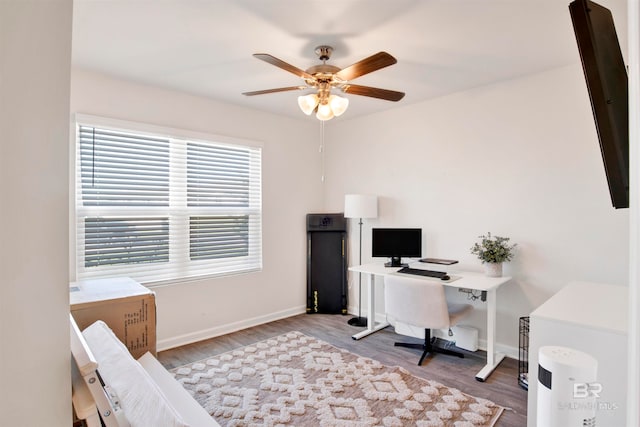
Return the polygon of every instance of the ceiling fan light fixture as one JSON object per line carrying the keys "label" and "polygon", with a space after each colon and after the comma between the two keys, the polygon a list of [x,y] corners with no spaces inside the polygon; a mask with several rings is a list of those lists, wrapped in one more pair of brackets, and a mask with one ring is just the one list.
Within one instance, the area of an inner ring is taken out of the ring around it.
{"label": "ceiling fan light fixture", "polygon": [[298,104],[300,108],[306,115],[310,115],[315,109],[319,102],[319,97],[315,94],[311,94],[298,97]]}
{"label": "ceiling fan light fixture", "polygon": [[319,120],[324,121],[332,119],[334,117],[334,113],[328,103],[326,103],[318,105],[316,116]]}
{"label": "ceiling fan light fixture", "polygon": [[328,102],[333,113],[337,117],[344,113],[347,109],[349,104],[349,99],[335,95],[331,95]]}
{"label": "ceiling fan light fixture", "polygon": [[317,46],[315,51],[322,63],[312,66],[305,70],[298,68],[267,53],[256,53],[252,56],[293,74],[302,79],[306,85],[301,85],[246,92],[242,95],[250,96],[297,90],[315,89],[317,92],[298,97],[298,104],[301,110],[308,116],[315,112],[318,119],[325,121],[341,115],[346,111],[349,105],[349,99],[331,94],[331,89],[338,89],[345,93],[396,102],[401,100],[405,94],[401,92],[373,87],[350,84],[351,80],[397,63],[396,59],[386,52],[382,51],[361,60],[345,68],[340,68],[325,62],[330,59],[333,48],[327,45]]}

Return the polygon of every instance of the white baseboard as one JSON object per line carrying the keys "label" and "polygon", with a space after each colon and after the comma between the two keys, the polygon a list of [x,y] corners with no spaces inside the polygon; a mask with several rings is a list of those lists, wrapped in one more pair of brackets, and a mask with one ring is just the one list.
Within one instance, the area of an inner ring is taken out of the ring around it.
{"label": "white baseboard", "polygon": [[266,323],[300,314],[306,313],[306,305],[269,314],[222,325],[194,332],[157,341],[157,351],[162,351],[227,334]]}
{"label": "white baseboard", "polygon": [[[347,309],[347,313],[352,316],[358,316],[358,307],[356,306],[348,306]],[[365,316],[366,318],[366,311],[362,311],[362,316]]]}
{"label": "white baseboard", "polygon": [[[296,315],[306,313],[306,306],[298,307],[227,324],[161,340],[157,341],[157,351],[162,351],[223,335]],[[496,343],[496,351],[503,353],[508,357],[518,360],[519,354],[518,348]],[[486,340],[478,339],[478,349],[486,351]],[[384,314],[376,313],[376,320],[379,322],[385,321],[386,317]],[[439,331],[435,331],[434,335],[442,339],[447,339],[447,335]],[[357,316],[357,307],[350,307],[348,311],[351,315]],[[361,313],[366,316],[365,312]]]}

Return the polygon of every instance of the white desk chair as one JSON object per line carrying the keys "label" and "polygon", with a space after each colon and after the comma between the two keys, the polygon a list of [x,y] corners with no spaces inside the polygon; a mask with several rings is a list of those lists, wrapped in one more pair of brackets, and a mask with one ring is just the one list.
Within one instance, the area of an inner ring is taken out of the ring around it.
{"label": "white desk chair", "polygon": [[443,285],[436,280],[431,279],[408,277],[398,274],[393,274],[385,277],[385,309],[389,323],[394,326],[396,333],[425,339],[423,344],[395,342],[395,346],[423,349],[423,353],[418,363],[420,365],[429,353],[440,353],[457,356],[463,358],[463,353],[434,346],[431,337],[431,329],[447,329],[455,325],[472,310],[472,306],[468,304],[457,304],[447,303]]}

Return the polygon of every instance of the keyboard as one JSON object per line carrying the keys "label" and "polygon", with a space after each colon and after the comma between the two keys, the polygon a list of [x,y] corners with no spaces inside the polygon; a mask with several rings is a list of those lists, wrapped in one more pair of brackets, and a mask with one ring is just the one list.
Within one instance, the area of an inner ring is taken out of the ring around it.
{"label": "keyboard", "polygon": [[442,280],[447,280],[450,278],[446,272],[429,270],[412,268],[408,267],[404,267],[396,272],[401,273],[421,276],[438,278]]}

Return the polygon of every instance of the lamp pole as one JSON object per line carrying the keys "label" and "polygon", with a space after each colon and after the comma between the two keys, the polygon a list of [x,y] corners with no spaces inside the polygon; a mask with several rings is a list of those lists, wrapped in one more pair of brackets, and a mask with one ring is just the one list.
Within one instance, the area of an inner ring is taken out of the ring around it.
{"label": "lamp pole", "polygon": [[[344,214],[345,218],[359,219],[359,265],[362,265],[362,234],[363,218],[376,218],[378,213],[377,204],[377,196],[373,195],[351,194],[345,195],[345,207]],[[362,298],[362,273],[358,272],[359,284],[359,295],[358,316],[352,318],[348,321],[348,325],[366,327],[367,325],[367,318],[362,316],[361,308]]]}
{"label": "lamp pole", "polygon": [[[362,273],[358,272],[359,280],[359,302],[358,317],[351,318],[348,322],[349,325],[367,327],[367,319],[361,316],[361,292],[362,288],[361,283],[361,279]],[[363,222],[361,217],[359,220],[359,265],[363,264],[362,263],[362,228]]]}

